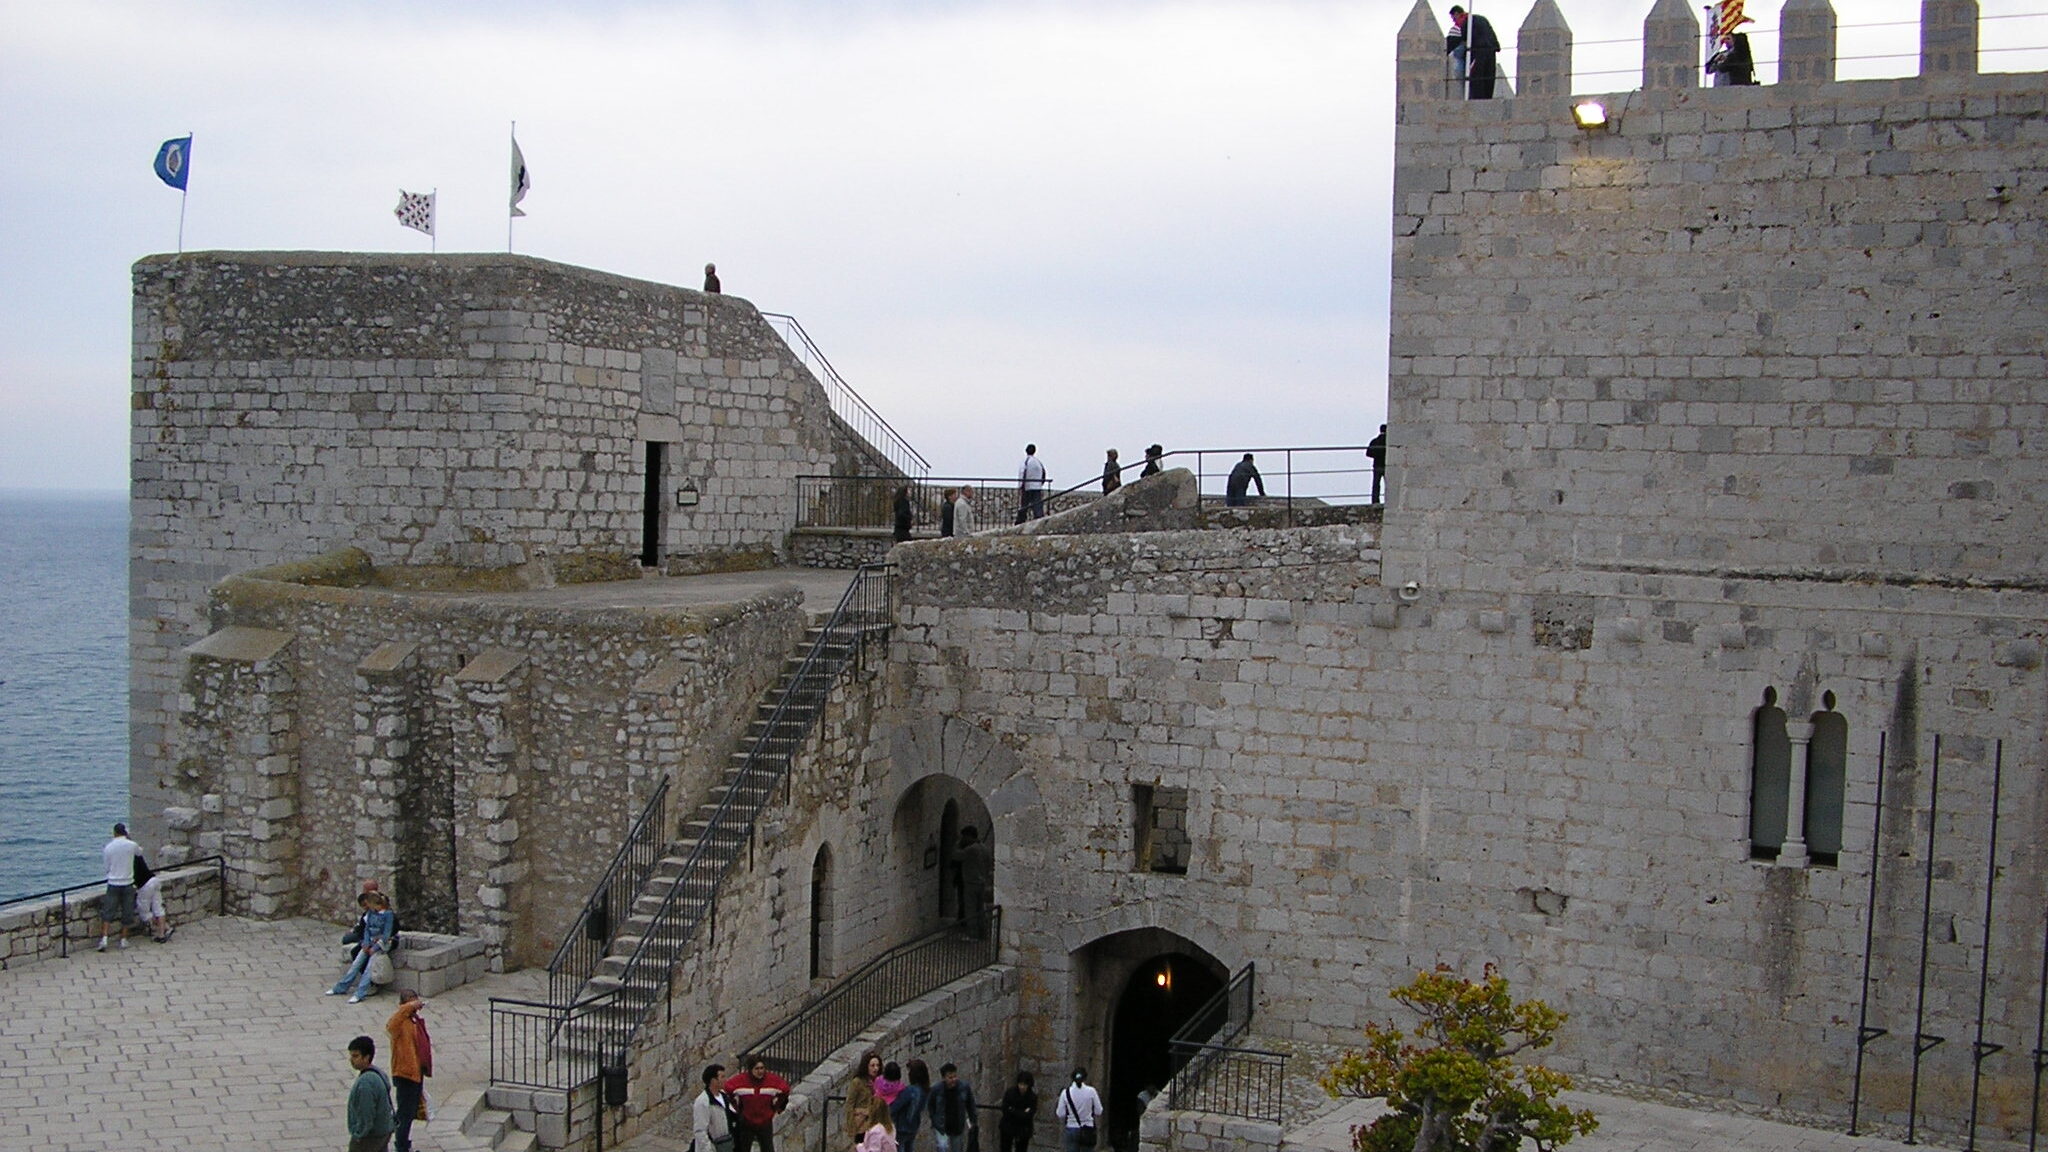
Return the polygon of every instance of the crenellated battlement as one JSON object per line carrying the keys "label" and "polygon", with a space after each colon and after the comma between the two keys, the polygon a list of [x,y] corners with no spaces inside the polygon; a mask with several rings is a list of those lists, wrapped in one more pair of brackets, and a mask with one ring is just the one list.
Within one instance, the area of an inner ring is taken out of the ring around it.
{"label": "crenellated battlement", "polygon": [[[1514,68],[1504,68],[1495,97],[1573,95],[1575,33],[1556,0],[1537,0],[1511,39],[1500,29],[1505,56],[1513,58]],[[1778,86],[1834,83],[1840,51],[1840,24],[1832,0],[1784,0],[1775,29],[1752,32],[1760,60],[1773,48]],[[1691,0],[1655,0],[1642,25],[1641,70],[1636,82],[1601,86],[1599,91],[1692,89],[1702,86],[1705,32],[1698,5]],[[1417,0],[1398,36],[1397,102],[1462,100],[1464,84],[1454,77],[1445,53],[1445,30],[1429,0]],[[1976,75],[1980,70],[1980,12],[1977,0],[1924,0],[1918,40],[1918,75]]]}

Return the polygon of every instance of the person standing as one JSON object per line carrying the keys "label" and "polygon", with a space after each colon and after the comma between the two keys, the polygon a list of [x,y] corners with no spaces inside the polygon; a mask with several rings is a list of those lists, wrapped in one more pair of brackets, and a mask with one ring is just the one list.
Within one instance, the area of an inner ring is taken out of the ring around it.
{"label": "person standing", "polygon": [[692,1152],[728,1152],[734,1141],[732,1133],[728,1101],[719,1083],[725,1067],[713,1062],[704,1069],[701,1079],[703,1091],[692,1102]]}
{"label": "person standing", "polygon": [[889,1104],[874,1096],[862,1111],[862,1117],[867,1126],[858,1143],[857,1152],[899,1152],[895,1126]]}
{"label": "person standing", "polygon": [[948,1062],[940,1068],[942,1082],[932,1090],[927,1109],[933,1124],[937,1152],[954,1152],[957,1143],[958,1152],[965,1152],[968,1147],[968,1135],[974,1128],[975,1097],[971,1085],[959,1076],[956,1064]]}
{"label": "person standing", "polygon": [[1226,486],[1226,506],[1241,506],[1248,503],[1247,491],[1251,485],[1256,484],[1261,498],[1266,496],[1263,480],[1254,464],[1254,455],[1248,452],[1229,474]]}
{"label": "person standing", "polygon": [[1493,98],[1497,74],[1497,57],[1501,46],[1497,35],[1486,17],[1470,13],[1462,6],[1454,5],[1450,10],[1452,23],[1463,35],[1467,56],[1468,100],[1487,100]]}
{"label": "person standing", "polygon": [[1154,475],[1163,470],[1163,446],[1156,443],[1147,447],[1145,451],[1145,461],[1140,473],[1140,479]]}
{"label": "person standing", "polygon": [[1019,1070],[1014,1085],[1005,1092],[1001,1101],[999,1127],[999,1152],[1026,1152],[1035,1123],[1036,1113],[1039,1105],[1033,1074],[1026,1070]]}
{"label": "person standing", "polygon": [[1121,470],[1118,460],[1118,451],[1111,447],[1107,453],[1102,475],[1102,491],[1105,496],[1113,492],[1122,486]]}
{"label": "person standing", "polygon": [[1086,1068],[1077,1067],[1072,1074],[1071,1083],[1061,1093],[1056,1108],[1056,1115],[1062,1122],[1064,1130],[1064,1152],[1078,1152],[1083,1147],[1080,1132],[1085,1128],[1092,1131],[1087,1146],[1093,1146],[1097,1141],[1092,1138],[1103,1114],[1103,1107],[1097,1091],[1086,1083]]}
{"label": "person standing", "polygon": [[956,505],[958,498],[958,489],[948,488],[944,493],[941,504],[939,533],[941,538],[950,538],[955,535],[956,515]]}
{"label": "person standing", "polygon": [[704,268],[703,292],[710,294],[721,294],[721,285],[714,263],[707,263]]}
{"label": "person standing", "polygon": [[875,1083],[885,1073],[885,1066],[880,1053],[872,1049],[864,1054],[848,1084],[844,1102],[846,1134],[851,1140],[858,1143],[873,1124],[868,1114],[870,1104],[878,1098]]}
{"label": "person standing", "polygon": [[361,1035],[350,1041],[347,1047],[349,1062],[357,1074],[347,1099],[348,1152],[387,1152],[395,1125],[389,1077],[374,1066],[375,1043],[368,1035]]}
{"label": "person standing", "polygon": [[116,822],[113,826],[113,836],[102,850],[106,888],[101,904],[102,933],[95,950],[104,952],[107,948],[112,925],[120,925],[118,948],[125,949],[129,924],[136,916],[136,866],[141,847],[128,836],[125,824]]}
{"label": "person standing", "polygon": [[387,1021],[386,1029],[390,1044],[390,1076],[395,1092],[395,1152],[412,1152],[411,1129],[424,1097],[424,1079],[431,1076],[431,1042],[426,1040],[425,1021],[419,1014],[425,1006],[425,1000],[412,988],[399,990],[400,1004]]}
{"label": "person standing", "polygon": [[1369,441],[1365,451],[1371,463],[1371,488],[1370,503],[1375,504],[1381,503],[1383,475],[1386,457],[1387,439],[1386,434],[1387,426],[1383,423],[1379,428],[1378,434]]}
{"label": "person standing", "polygon": [[775,1152],[773,1133],[774,1119],[789,1106],[790,1085],[782,1077],[769,1071],[765,1059],[756,1054],[745,1062],[746,1071],[735,1075],[725,1083],[725,1092],[737,1115],[732,1127],[734,1152],[746,1152],[758,1146],[764,1152]]}
{"label": "person standing", "polygon": [[985,939],[987,934],[986,911],[990,898],[993,867],[993,854],[990,846],[982,840],[976,827],[969,825],[961,830],[958,846],[958,863],[961,881],[961,913],[974,939]]}
{"label": "person standing", "polygon": [[1045,514],[1045,493],[1047,474],[1042,462],[1036,456],[1036,444],[1027,444],[1024,458],[1019,470],[1020,505],[1016,522],[1021,523],[1028,518],[1032,519],[1043,518]]}
{"label": "person standing", "polygon": [[[929,1068],[922,1059],[912,1058],[904,1071],[906,1080],[890,1100],[890,1108],[896,1131],[896,1135],[902,1152],[913,1152],[923,1123],[925,1109],[931,1090]],[[888,1067],[894,1069],[892,1062]]]}
{"label": "person standing", "polygon": [[910,493],[910,487],[906,486],[899,486],[894,498],[893,507],[894,530],[893,537],[896,542],[905,542],[911,539],[911,532],[913,520],[913,511]]}
{"label": "person standing", "polygon": [[971,486],[963,485],[958,490],[958,497],[954,506],[954,530],[956,536],[965,536],[973,534],[978,527],[976,510],[973,503]]}

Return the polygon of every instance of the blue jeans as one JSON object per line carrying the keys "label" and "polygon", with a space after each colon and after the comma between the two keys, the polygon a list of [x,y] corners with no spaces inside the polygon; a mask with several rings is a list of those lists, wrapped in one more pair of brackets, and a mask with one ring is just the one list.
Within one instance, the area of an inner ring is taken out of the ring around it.
{"label": "blue jeans", "polygon": [[370,958],[373,954],[369,948],[363,948],[358,951],[356,958],[342,977],[331,989],[333,994],[349,992],[354,996],[366,997],[375,988],[369,971]]}

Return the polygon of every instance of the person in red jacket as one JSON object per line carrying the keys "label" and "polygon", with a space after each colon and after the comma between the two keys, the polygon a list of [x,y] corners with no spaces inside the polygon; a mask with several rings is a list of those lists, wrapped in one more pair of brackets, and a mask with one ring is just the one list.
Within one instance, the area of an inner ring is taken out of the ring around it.
{"label": "person in red jacket", "polygon": [[787,1107],[791,1088],[785,1079],[769,1071],[765,1059],[757,1055],[742,1063],[746,1071],[731,1077],[724,1086],[728,1099],[737,1113],[732,1129],[734,1139],[733,1152],[749,1152],[758,1144],[762,1152],[776,1152],[772,1134],[774,1118]]}

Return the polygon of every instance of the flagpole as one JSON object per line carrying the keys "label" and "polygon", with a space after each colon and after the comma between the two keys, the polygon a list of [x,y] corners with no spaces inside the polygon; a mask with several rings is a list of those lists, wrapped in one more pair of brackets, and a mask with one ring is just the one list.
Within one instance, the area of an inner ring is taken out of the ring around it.
{"label": "flagpole", "polygon": [[[513,252],[513,205],[508,205],[507,242],[507,251],[509,255]],[[508,139],[512,147],[516,149],[516,120],[513,120],[508,135]]]}
{"label": "flagpole", "polygon": [[[187,175],[185,185],[180,188],[181,196],[180,216],[178,234],[178,254],[182,255],[182,244],[187,202],[189,197],[189,163],[186,170]],[[189,156],[190,139],[194,134],[188,130],[187,156]]]}
{"label": "flagpole", "polygon": [[[430,241],[430,254],[437,254],[437,238],[438,222],[436,219],[429,231]],[[437,207],[438,201],[438,186],[430,192],[433,202]]]}

